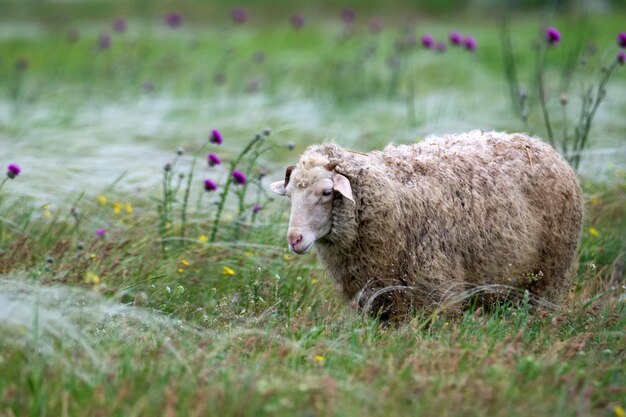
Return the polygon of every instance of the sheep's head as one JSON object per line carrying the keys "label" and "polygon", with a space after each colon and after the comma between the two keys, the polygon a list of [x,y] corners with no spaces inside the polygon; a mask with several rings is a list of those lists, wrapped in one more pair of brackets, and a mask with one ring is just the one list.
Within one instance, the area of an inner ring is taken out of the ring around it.
{"label": "sheep's head", "polygon": [[292,205],[287,238],[290,250],[298,254],[302,254],[308,251],[317,240],[327,235],[332,230],[332,215],[333,205],[336,199],[341,198],[347,199],[354,203],[350,182],[345,176],[335,171],[336,163],[327,163],[323,165],[309,166],[298,165],[297,167],[291,166],[287,168],[284,180],[272,183],[270,188],[276,194],[289,197]]}

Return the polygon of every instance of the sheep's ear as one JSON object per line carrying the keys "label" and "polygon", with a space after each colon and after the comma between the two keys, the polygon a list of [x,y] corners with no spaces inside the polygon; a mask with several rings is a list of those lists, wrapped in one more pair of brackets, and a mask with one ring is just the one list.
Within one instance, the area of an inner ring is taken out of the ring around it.
{"label": "sheep's ear", "polygon": [[282,179],[281,181],[277,181],[272,183],[270,186],[271,191],[281,196],[286,196],[285,183]]}
{"label": "sheep's ear", "polygon": [[349,180],[344,176],[340,174],[336,173],[333,176],[333,189],[349,200],[353,203],[355,203],[353,196],[352,189]]}

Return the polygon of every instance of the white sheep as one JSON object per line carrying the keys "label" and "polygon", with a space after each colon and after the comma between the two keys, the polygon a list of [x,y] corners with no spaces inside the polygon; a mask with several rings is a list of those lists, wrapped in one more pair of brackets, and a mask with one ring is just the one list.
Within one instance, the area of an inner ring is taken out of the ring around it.
{"label": "white sheep", "polygon": [[271,189],[277,194],[290,197],[292,206],[288,234],[289,247],[297,254],[304,253],[314,245],[329,274],[348,300],[355,300],[370,313],[385,319],[403,318],[410,309],[434,310],[465,290],[495,284],[501,287],[529,290],[532,294],[554,301],[567,289],[580,234],[583,215],[583,199],[575,172],[556,151],[541,141],[521,134],[474,131],[466,134],[432,137],[416,145],[387,146],[384,150],[365,154],[344,149],[333,143],[310,146],[295,167],[288,167],[284,181],[273,182]]}

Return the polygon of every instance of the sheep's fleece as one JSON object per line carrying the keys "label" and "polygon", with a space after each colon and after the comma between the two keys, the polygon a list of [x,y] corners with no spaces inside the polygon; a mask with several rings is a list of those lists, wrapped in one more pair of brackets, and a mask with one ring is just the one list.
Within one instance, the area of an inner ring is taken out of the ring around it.
{"label": "sheep's fleece", "polygon": [[301,157],[297,165],[288,169],[284,180],[271,184],[273,192],[291,197],[292,208],[288,236],[289,248],[302,254],[314,244],[329,274],[346,298],[367,311],[384,319],[402,319],[410,310],[434,311],[466,290],[491,284],[523,290],[548,300],[557,301],[569,287],[583,216],[583,198],[575,173],[562,157],[547,144],[523,134],[474,131],[465,134],[431,137],[416,145],[389,145],[383,150],[365,154],[345,149],[333,143],[310,146]]}

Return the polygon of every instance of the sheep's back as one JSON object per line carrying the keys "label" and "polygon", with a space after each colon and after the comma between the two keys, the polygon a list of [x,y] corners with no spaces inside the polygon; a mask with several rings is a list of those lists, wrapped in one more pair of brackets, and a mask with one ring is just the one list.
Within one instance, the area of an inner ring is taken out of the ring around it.
{"label": "sheep's back", "polygon": [[440,138],[430,138],[416,145],[388,146],[379,156],[389,168],[388,174],[394,176],[403,186],[408,197],[404,200],[406,227],[420,235],[417,241],[419,255],[436,259],[443,254],[441,266],[451,278],[479,284],[501,283],[518,286],[530,283],[537,294],[551,296],[560,288],[571,263],[578,241],[582,218],[582,199],[575,173],[557,152],[542,142],[524,135],[474,131],[464,135],[453,135]]}

